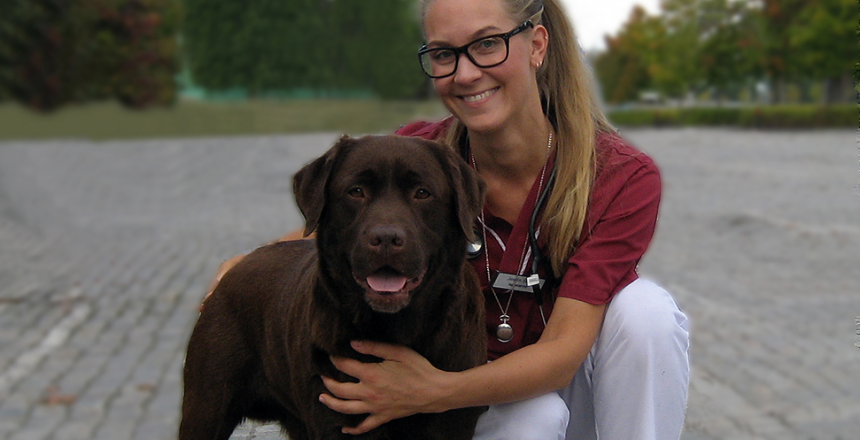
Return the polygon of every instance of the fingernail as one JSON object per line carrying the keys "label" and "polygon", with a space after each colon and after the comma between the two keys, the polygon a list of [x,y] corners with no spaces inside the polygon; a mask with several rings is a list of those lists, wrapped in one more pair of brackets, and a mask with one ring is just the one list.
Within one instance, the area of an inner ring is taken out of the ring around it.
{"label": "fingernail", "polygon": [[351,343],[353,347],[361,347],[363,343],[361,342],[363,341],[352,341]]}

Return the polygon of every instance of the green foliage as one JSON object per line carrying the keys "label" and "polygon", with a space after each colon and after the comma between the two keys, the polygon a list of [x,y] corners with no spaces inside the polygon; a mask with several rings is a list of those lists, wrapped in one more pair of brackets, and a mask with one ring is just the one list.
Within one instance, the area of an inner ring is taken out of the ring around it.
{"label": "green foliage", "polygon": [[763,72],[763,60],[765,48],[762,42],[764,32],[757,16],[749,13],[748,6],[744,3],[725,0],[705,0],[702,5],[705,19],[701,31],[706,37],[699,46],[697,57],[702,68],[703,78],[706,83],[715,87],[718,92],[744,79],[760,77]]}
{"label": "green foliage", "polygon": [[275,90],[312,89],[332,92],[353,89],[368,89],[382,97],[414,97],[425,83],[414,55],[421,41],[420,26],[411,0],[376,0],[372,2],[351,0],[249,0],[240,2],[233,0],[183,0],[185,4],[184,52],[195,83],[211,90],[225,90],[239,87],[247,89],[252,96]]}
{"label": "green foliage", "polygon": [[784,129],[807,128],[825,128],[856,127],[858,120],[857,105],[847,105],[818,106],[804,105],[788,105],[757,107],[708,107],[653,109],[633,109],[608,112],[609,119],[615,124],[628,127],[703,126],[728,126],[748,128]]}
{"label": "green foliage", "polygon": [[772,102],[785,102],[788,83],[806,86],[812,82],[824,85],[823,101],[829,103],[845,102],[852,66],[857,57],[857,0],[663,0],[660,15],[650,16],[637,7],[616,37],[607,37],[607,50],[596,58],[595,67],[606,101],[612,103],[628,102],[636,99],[642,90],[659,91],[665,97],[678,97],[707,90],[718,96],[732,90],[762,82],[770,85],[770,94]]}
{"label": "green foliage", "polygon": [[595,64],[598,79],[603,86],[604,98],[607,102],[616,103],[634,100],[638,98],[638,93],[649,85],[649,62],[648,55],[653,54],[659,43],[658,36],[664,32],[660,27],[660,23],[648,17],[646,12],[641,6],[637,6],[632,10],[629,20],[618,37],[607,37],[606,42],[609,50],[596,59]]}
{"label": "green foliage", "polygon": [[174,79],[177,69],[175,38],[179,16],[178,6],[174,0],[1,0],[4,14],[0,16],[0,97],[18,101],[34,109],[45,111],[54,110],[67,103],[115,98],[128,107],[139,108],[155,104],[170,104],[176,97]]}
{"label": "green foliage", "polygon": [[819,0],[801,10],[789,26],[789,44],[796,56],[792,58],[795,62],[794,68],[802,76],[814,78],[825,78],[838,77],[851,69],[851,60],[856,60],[857,50],[857,39],[856,39],[858,4],[856,0]]}
{"label": "green foliage", "polygon": [[75,5],[59,0],[1,0],[0,9],[5,12],[0,16],[0,93],[4,98],[17,100],[37,109],[52,109],[74,98],[75,87],[80,81],[75,68],[76,58],[75,47],[82,37]]}

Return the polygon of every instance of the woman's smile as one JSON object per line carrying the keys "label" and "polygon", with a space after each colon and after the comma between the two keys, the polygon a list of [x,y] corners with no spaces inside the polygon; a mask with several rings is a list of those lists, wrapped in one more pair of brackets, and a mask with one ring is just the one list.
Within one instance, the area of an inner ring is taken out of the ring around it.
{"label": "woman's smile", "polygon": [[478,94],[468,95],[461,95],[461,97],[465,102],[470,103],[475,103],[483,100],[490,97],[500,88],[496,87]]}

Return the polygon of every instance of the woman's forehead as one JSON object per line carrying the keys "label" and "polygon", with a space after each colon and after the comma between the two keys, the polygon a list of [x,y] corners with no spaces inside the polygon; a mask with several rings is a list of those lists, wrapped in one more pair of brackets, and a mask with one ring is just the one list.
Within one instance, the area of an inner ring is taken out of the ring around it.
{"label": "woman's forehead", "polygon": [[508,15],[502,0],[436,0],[429,3],[425,11],[424,30],[428,43],[464,44],[485,35],[500,33],[509,31],[513,21]]}

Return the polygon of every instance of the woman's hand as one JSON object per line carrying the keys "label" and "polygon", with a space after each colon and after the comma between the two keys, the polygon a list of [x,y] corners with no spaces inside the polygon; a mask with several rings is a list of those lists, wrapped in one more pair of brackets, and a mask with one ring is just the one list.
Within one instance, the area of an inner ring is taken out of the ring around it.
{"label": "woman's hand", "polygon": [[342,372],[358,379],[359,383],[342,383],[326,377],[321,378],[331,394],[321,394],[319,400],[332,410],[346,414],[370,414],[367,418],[355,427],[344,427],[342,432],[354,435],[365,433],[391,420],[419,413],[441,412],[447,409],[437,405],[444,395],[446,378],[451,374],[437,369],[418,353],[406,347],[367,341],[354,341],[351,346],[360,353],[375,356],[385,360],[380,363],[362,363],[354,359],[339,357],[331,357],[335,367]]}

